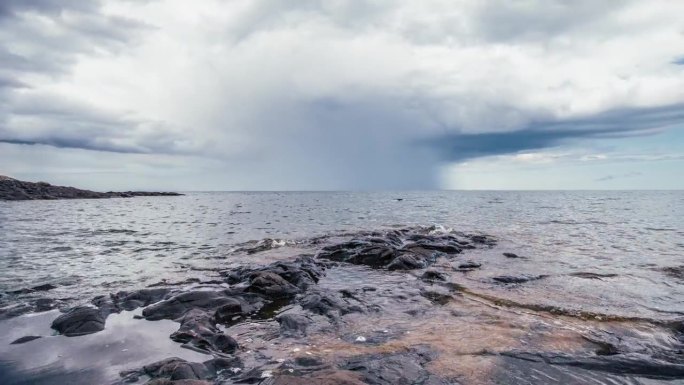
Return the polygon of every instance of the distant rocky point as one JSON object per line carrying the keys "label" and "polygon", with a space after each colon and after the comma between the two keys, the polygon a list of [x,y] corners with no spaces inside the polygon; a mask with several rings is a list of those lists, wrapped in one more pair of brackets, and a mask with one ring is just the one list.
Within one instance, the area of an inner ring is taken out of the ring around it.
{"label": "distant rocky point", "polygon": [[55,186],[45,182],[27,182],[0,175],[0,200],[44,200],[67,199],[92,199],[115,198],[126,198],[140,196],[179,196],[184,194],[173,192],[152,192],[138,191],[116,192],[100,192],[78,189],[73,187]]}

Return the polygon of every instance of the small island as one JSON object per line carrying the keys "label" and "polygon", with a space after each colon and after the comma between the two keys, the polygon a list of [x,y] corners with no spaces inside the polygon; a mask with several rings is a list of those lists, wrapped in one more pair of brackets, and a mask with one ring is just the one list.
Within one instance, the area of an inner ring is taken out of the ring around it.
{"label": "small island", "polygon": [[27,182],[0,175],[0,200],[10,201],[25,200],[45,200],[68,199],[93,199],[116,198],[126,198],[142,196],[180,196],[184,194],[173,192],[157,192],[137,191],[115,192],[98,192],[63,186],[57,186],[44,182]]}

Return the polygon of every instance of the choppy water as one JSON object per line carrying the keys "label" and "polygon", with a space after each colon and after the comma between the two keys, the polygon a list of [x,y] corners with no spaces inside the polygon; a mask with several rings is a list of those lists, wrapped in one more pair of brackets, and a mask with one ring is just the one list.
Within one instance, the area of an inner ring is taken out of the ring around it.
{"label": "choppy water", "polygon": [[[44,297],[55,299],[63,306],[84,302],[97,295],[165,282],[179,282],[192,277],[202,281],[217,276],[217,270],[247,264],[255,264],[315,250],[312,244],[317,236],[416,225],[436,225],[448,229],[489,234],[499,241],[495,248],[470,251],[462,259],[483,264],[483,268],[459,274],[453,278],[483,299],[494,298],[528,306],[533,312],[538,307],[555,307],[564,311],[667,322],[684,317],[684,192],[446,192],[281,192],[191,193],[185,196],[98,200],[0,202],[0,315],[5,317],[35,311],[36,300]],[[522,329],[538,329],[535,338],[548,334],[558,336],[559,327],[522,317],[505,325],[497,325],[496,332],[449,324],[450,313],[445,311],[438,328],[448,328],[460,350],[475,350],[494,347],[493,334],[512,341],[525,340],[526,336],[515,334]],[[404,278],[353,268],[330,274],[323,286],[360,285],[366,280],[388,282]],[[414,333],[427,339],[435,325],[411,325],[409,320],[385,317],[372,322],[426,330]],[[502,285],[491,278],[503,275],[545,276],[522,285]],[[463,303],[458,311],[467,313],[477,321],[482,310]],[[509,371],[522,377],[503,383],[524,383],[521,367],[512,367]],[[248,254],[256,245],[273,250],[265,253]],[[505,258],[502,252],[513,252],[522,258]],[[572,324],[575,331],[589,326]],[[448,344],[441,335],[435,343]],[[564,344],[561,339],[549,345]],[[469,365],[467,360],[454,365]]]}
{"label": "choppy water", "polygon": [[[525,257],[512,263],[504,258],[488,258],[489,268],[467,277],[474,284],[487,285],[487,277],[511,271],[551,275],[544,283],[545,289],[560,294],[544,300],[625,313],[656,317],[684,312],[684,284],[676,269],[684,265],[684,192],[447,192],[403,192],[391,193],[337,192],[192,193],[182,197],[56,201],[0,202],[0,303],[5,307],[45,295],[57,298],[88,298],[96,294],[154,283],[164,278],[171,280],[204,275],[201,271],[188,270],[242,261],[244,254],[222,259],[243,242],[268,238],[295,241],[339,231],[371,230],[400,225],[439,225],[465,231],[480,231],[497,237],[505,249]],[[10,294],[14,291],[52,283],[58,287],[47,293]],[[585,272],[618,275],[610,278],[588,279],[570,275]],[[518,289],[507,294],[523,298],[533,293]]]}

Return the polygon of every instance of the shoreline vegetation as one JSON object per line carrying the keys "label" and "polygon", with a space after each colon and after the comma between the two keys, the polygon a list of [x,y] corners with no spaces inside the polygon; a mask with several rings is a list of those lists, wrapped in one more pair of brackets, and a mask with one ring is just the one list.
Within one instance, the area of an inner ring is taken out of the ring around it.
{"label": "shoreline vegetation", "polygon": [[8,201],[31,200],[83,199],[128,198],[142,196],[180,196],[184,195],[176,192],[159,192],[137,191],[115,192],[98,192],[71,187],[63,186],[57,186],[44,182],[32,182],[22,181],[5,176],[0,175],[0,200]]}

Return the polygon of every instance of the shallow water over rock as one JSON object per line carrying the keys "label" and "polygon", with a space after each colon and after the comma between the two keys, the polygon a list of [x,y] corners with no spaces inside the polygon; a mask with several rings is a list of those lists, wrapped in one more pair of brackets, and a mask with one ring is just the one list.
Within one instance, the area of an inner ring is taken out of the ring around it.
{"label": "shallow water over rock", "polygon": [[[614,199],[603,199],[606,219],[630,219],[607,230],[589,220],[556,219],[580,232],[570,236],[561,232],[533,234],[541,228],[551,231],[560,223],[529,224],[531,212],[514,224],[480,222],[454,230],[444,226],[368,226],[376,220],[355,220],[360,230],[345,222],[303,226],[301,217],[264,231],[252,223],[230,235],[162,233],[131,228],[90,231],[90,242],[117,246],[90,269],[70,282],[70,266],[86,263],[94,251],[73,256],[79,245],[66,234],[43,238],[43,243],[63,242],[52,262],[66,261],[66,269],[44,270],[61,278],[47,281],[29,278],[34,270],[8,269],[0,282],[14,286],[2,294],[4,321],[0,321],[0,377],[3,383],[166,383],[170,381],[206,381],[210,383],[317,384],[477,384],[500,383],[520,384],[575,383],[647,384],[684,382],[684,342],[682,281],[676,276],[677,231],[660,231],[638,243],[624,235],[646,222],[655,228],[678,226],[677,218],[665,216],[642,219],[611,217]],[[61,332],[72,329],[74,337],[61,336],[49,327],[60,312],[77,305],[88,305]],[[12,218],[10,231],[0,237],[17,250],[32,247],[8,240],[22,232],[36,234],[37,228],[19,230],[16,214],[2,205],[0,214]],[[382,214],[411,223],[428,215],[415,208],[390,214]],[[230,227],[224,219],[215,225],[199,224],[198,234],[209,229]],[[594,237],[609,237],[621,251],[616,253]],[[553,242],[568,242],[578,248],[570,252]],[[116,340],[128,345],[117,351],[104,346],[115,346]],[[145,214],[159,229],[159,215]],[[244,240],[257,232],[266,236],[261,240]],[[244,204],[226,218],[242,216]],[[190,241],[193,237],[217,240],[202,242]],[[676,194],[669,205],[682,204]],[[159,202],[147,202],[158,210]],[[650,253],[647,260],[636,256]],[[439,219],[439,212],[427,211]]]}

